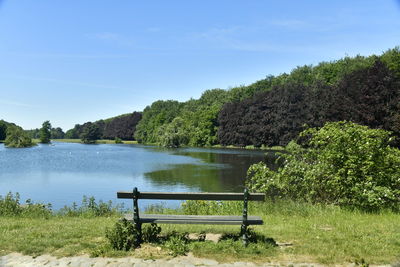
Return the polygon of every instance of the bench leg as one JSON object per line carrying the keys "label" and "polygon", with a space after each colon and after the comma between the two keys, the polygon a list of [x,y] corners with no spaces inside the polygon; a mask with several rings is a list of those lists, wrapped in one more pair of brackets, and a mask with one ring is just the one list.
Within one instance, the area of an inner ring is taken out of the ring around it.
{"label": "bench leg", "polygon": [[242,224],[241,227],[241,234],[244,246],[247,246],[248,244],[248,235],[247,226],[246,224]]}
{"label": "bench leg", "polygon": [[134,227],[136,228],[137,234],[135,241],[135,246],[138,247],[141,245],[142,241],[142,224],[140,223],[134,223]]}

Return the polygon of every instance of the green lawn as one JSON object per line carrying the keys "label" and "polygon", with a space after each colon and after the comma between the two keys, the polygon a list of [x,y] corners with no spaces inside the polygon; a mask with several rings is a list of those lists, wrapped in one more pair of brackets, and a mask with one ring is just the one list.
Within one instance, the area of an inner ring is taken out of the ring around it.
{"label": "green lawn", "polygon": [[[275,247],[268,243],[261,242],[244,247],[240,241],[225,240],[215,244],[211,242],[193,242],[189,244],[189,248],[196,256],[213,258],[219,261],[247,260],[259,262],[271,261],[276,262],[305,262],[329,264],[343,264],[364,261],[370,264],[390,264],[400,261],[400,214],[385,212],[378,214],[368,214],[355,211],[350,211],[330,206],[319,206],[284,202],[280,203],[265,203],[258,205],[250,205],[250,215],[262,215],[265,225],[252,227],[258,234],[276,241],[280,246]],[[82,217],[51,216],[47,218],[0,217],[0,255],[16,252],[32,255],[37,255],[47,253],[59,256],[68,256],[88,253],[103,256],[121,256],[132,255],[149,258],[164,257],[168,254],[167,249],[158,244],[146,245],[136,251],[118,252],[110,249],[105,238],[105,229],[113,227],[119,216],[86,218]],[[161,225],[164,234],[172,231],[196,233],[204,232],[211,233],[239,233],[240,226],[186,225]],[[234,212],[240,214],[240,203],[219,209],[221,214]]]}

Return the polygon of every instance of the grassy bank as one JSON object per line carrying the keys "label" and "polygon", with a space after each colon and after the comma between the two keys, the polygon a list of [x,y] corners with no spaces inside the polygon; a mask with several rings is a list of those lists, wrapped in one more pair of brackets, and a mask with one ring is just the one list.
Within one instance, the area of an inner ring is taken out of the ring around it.
{"label": "grassy bank", "polygon": [[[237,261],[249,260],[259,262],[271,261],[276,262],[310,262],[328,264],[344,264],[364,261],[370,264],[388,264],[400,261],[400,214],[385,212],[377,214],[371,214],[346,210],[331,206],[321,206],[289,202],[269,203],[250,205],[250,215],[262,215],[265,225],[252,227],[255,232],[270,241],[250,244],[247,248],[243,246],[240,240],[227,239],[218,243],[207,242],[190,242],[187,247],[197,256],[217,259],[219,261]],[[84,214],[71,216],[63,215],[50,215],[36,217],[28,216],[0,216],[0,254],[4,255],[11,252],[19,252],[31,255],[38,255],[47,253],[59,256],[68,256],[88,253],[97,256],[121,256],[132,255],[149,258],[165,257],[168,253],[168,249],[159,244],[145,245],[140,249],[127,252],[115,251],[111,249],[105,237],[105,230],[112,227],[119,218],[119,214],[111,213],[106,216],[88,216]],[[203,202],[188,202],[184,208],[179,210],[163,210],[168,213],[227,214],[241,214],[241,203],[229,203],[222,206]],[[161,225],[163,236],[173,231],[195,233],[238,234],[240,226],[178,225]],[[279,246],[270,245],[275,241]]]}
{"label": "grassy bank", "polygon": [[[71,143],[82,143],[81,139],[53,139],[52,141],[62,142]],[[96,144],[115,144],[115,140],[103,139],[101,139],[96,141]],[[122,144],[135,144],[139,143],[136,141],[130,140],[124,141],[122,141]]]}

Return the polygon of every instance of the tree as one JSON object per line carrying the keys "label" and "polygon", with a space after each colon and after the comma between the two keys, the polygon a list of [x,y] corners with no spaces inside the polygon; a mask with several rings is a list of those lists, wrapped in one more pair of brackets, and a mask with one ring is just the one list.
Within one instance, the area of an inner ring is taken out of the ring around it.
{"label": "tree", "polygon": [[99,128],[96,124],[92,123],[90,123],[85,129],[83,133],[81,135],[81,139],[83,143],[88,144],[92,144],[96,142],[96,140],[100,139],[101,135],[100,129]]}
{"label": "tree", "polygon": [[7,135],[5,141],[5,145],[8,147],[20,148],[33,146],[34,144],[31,139],[25,131],[21,128],[17,126],[11,125],[10,124],[7,128]]}
{"label": "tree", "polygon": [[286,147],[287,153],[281,154],[284,164],[278,171],[272,171],[263,163],[252,165],[248,172],[249,180],[247,185],[254,190],[266,192],[270,196],[280,197],[306,201],[314,203],[322,203],[333,204],[345,207],[356,208],[368,211],[374,211],[386,208],[400,210],[400,150],[389,146],[393,140],[390,132],[378,129],[373,129],[350,122],[328,122],[321,128],[311,128],[302,132],[298,141],[289,143]]}
{"label": "tree", "polygon": [[2,120],[0,120],[0,140],[5,140],[7,131],[7,124]]}
{"label": "tree", "polygon": [[43,143],[47,144],[50,143],[51,131],[51,125],[49,121],[45,121],[44,123],[43,121],[42,128],[40,130],[40,142]]}
{"label": "tree", "polygon": [[63,139],[65,136],[65,132],[64,134],[63,130],[59,127],[55,128],[52,128],[51,131],[51,139]]}

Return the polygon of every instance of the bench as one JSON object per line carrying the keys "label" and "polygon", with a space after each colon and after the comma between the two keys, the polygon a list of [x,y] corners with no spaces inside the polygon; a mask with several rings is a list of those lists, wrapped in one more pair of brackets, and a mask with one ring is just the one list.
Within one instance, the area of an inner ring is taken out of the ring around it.
{"label": "bench", "polygon": [[[248,201],[264,201],[266,195],[259,193],[249,193],[246,188],[243,193],[177,193],[155,192],[139,192],[137,188],[135,187],[132,192],[117,192],[117,197],[121,199],[133,199],[133,214],[126,214],[124,219],[133,222],[139,234],[139,240],[136,241],[138,245],[142,242],[141,235],[142,231],[140,226],[144,223],[177,224],[198,224],[241,225],[241,235],[246,246],[248,242],[247,229],[248,225],[263,225],[263,220],[257,216],[248,216]],[[141,199],[177,200],[192,200],[239,201],[243,201],[243,211],[242,216],[238,216],[192,215],[173,215],[147,214],[139,215],[138,200]]]}

